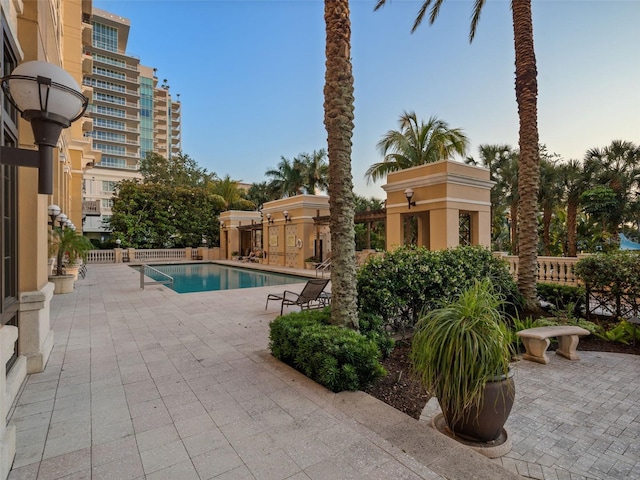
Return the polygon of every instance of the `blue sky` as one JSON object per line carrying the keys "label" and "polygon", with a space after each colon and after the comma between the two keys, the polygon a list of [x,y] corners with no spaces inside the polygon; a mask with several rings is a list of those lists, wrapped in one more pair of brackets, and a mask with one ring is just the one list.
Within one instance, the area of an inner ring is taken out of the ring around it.
{"label": "blue sky", "polygon": [[[181,94],[183,150],[209,171],[247,182],[265,181],[264,172],[285,158],[326,147],[326,133],[323,123],[323,101],[325,29],[322,0],[94,0],[94,6],[131,20],[128,53],[139,56],[142,64],[158,68],[158,79],[167,79],[172,95]],[[508,0],[487,0],[473,44],[467,42],[472,1],[446,0],[434,25],[424,22],[415,34],[409,32],[421,1],[391,0],[381,11],[373,12],[374,0],[351,0],[352,51],[355,85],[355,124],[352,159],[355,192],[383,198],[382,181],[369,186],[364,179],[365,169],[382,158],[375,146],[385,131],[398,128],[397,121],[402,111],[414,111],[424,121],[434,115],[465,132],[471,141],[470,155],[476,156],[480,143],[518,145],[518,123],[514,87],[514,59],[512,20]],[[640,143],[640,0],[533,0],[534,38],[538,71],[538,114],[540,141],[564,159],[582,158],[587,149],[606,146],[616,138]]]}

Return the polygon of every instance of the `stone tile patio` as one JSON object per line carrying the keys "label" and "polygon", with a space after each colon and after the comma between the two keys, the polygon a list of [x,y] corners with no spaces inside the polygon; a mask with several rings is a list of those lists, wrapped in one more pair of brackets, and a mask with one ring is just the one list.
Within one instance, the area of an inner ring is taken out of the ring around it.
{"label": "stone tile patio", "polygon": [[91,265],[86,278],[78,282],[74,293],[54,297],[50,310],[56,345],[44,373],[30,376],[10,413],[10,422],[16,425],[18,448],[10,479],[140,479],[389,479],[476,478],[480,479],[535,478],[640,478],[640,358],[631,356],[583,352],[580,363],[554,357],[548,366],[525,362],[518,364],[517,401],[507,426],[515,446],[504,458],[490,461],[362,392],[331,393],[271,357],[268,351],[268,323],[280,312],[275,304],[264,310],[265,295],[282,291],[282,286],[180,295],[159,285],[139,290],[138,273],[125,265]]}

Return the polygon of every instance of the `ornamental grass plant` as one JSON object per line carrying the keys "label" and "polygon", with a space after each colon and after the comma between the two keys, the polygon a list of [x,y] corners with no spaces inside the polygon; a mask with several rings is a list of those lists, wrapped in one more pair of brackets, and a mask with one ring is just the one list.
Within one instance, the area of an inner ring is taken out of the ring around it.
{"label": "ornamental grass plant", "polygon": [[427,390],[438,399],[443,410],[449,414],[452,422],[461,417],[466,409],[480,406],[485,385],[497,377],[506,376],[509,371],[509,363],[513,354],[508,329],[503,319],[500,308],[504,301],[501,295],[496,293],[490,280],[477,280],[454,300],[424,314],[418,321],[412,342],[411,357],[413,370]]}

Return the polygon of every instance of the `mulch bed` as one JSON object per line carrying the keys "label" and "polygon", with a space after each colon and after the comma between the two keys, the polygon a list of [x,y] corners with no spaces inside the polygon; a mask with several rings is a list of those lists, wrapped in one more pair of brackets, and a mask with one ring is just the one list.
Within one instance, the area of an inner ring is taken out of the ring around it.
{"label": "mulch bed", "polygon": [[[417,380],[411,375],[409,358],[410,340],[401,340],[396,342],[396,346],[390,356],[381,363],[389,374],[370,386],[364,391],[371,395],[414,418],[419,419],[422,411],[429,398],[429,396]],[[578,347],[578,351],[598,351],[619,353],[640,355],[640,342],[636,342],[636,346],[604,341],[594,336],[581,337]],[[548,350],[553,350],[553,344]]]}

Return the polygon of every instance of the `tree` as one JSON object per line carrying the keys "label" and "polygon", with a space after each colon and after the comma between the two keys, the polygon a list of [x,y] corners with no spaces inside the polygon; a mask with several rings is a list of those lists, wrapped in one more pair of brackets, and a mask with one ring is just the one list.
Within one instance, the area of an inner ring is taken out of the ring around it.
{"label": "tree", "polygon": [[435,117],[431,117],[427,123],[418,120],[414,112],[404,112],[399,119],[400,130],[389,130],[376,145],[383,156],[383,161],[373,164],[365,173],[368,182],[374,182],[385,177],[389,173],[441,160],[448,159],[455,154],[465,155],[469,142],[462,130],[458,129],[450,129],[447,123]]}
{"label": "tree", "polygon": [[266,171],[265,175],[272,178],[268,190],[276,198],[287,197],[304,193],[311,194],[315,194],[317,190],[326,190],[328,185],[328,166],[326,160],[326,152],[323,148],[319,150],[314,150],[312,154],[305,153],[301,153],[292,160],[283,157],[275,169],[273,168]]}
{"label": "tree", "polygon": [[542,253],[548,257],[551,253],[551,224],[554,211],[561,201],[564,193],[564,189],[561,180],[561,174],[559,166],[558,168],[559,155],[547,153],[546,146],[542,145],[540,148],[540,174],[541,184],[546,186],[544,189],[539,189],[538,198],[539,205],[542,210]]}
{"label": "tree", "polygon": [[312,154],[303,153],[298,156],[302,169],[302,175],[304,184],[304,188],[307,194],[314,194],[318,191],[326,191],[328,187],[328,165],[326,161],[326,152],[323,148],[319,150],[314,150]]}
{"label": "tree", "polygon": [[282,156],[280,161],[275,169],[270,169],[265,172],[265,176],[272,177],[270,187],[273,192],[277,192],[278,196],[283,198],[301,194],[304,186],[303,169],[299,159],[296,158],[292,161]]}
{"label": "tree", "polygon": [[593,173],[594,185],[607,185],[614,193],[615,207],[610,210],[611,217],[607,220],[610,229],[608,233],[612,235],[617,235],[619,229],[623,222],[627,220],[627,216],[632,200],[632,193],[639,184],[640,178],[640,148],[631,142],[619,140],[615,140],[608,146],[601,149],[597,148],[588,150],[585,157],[585,166]]}
{"label": "tree", "polygon": [[[537,249],[538,238],[537,229],[537,205],[539,182],[539,166],[537,114],[537,71],[533,37],[533,29],[531,7],[531,0],[512,0],[511,5],[514,36],[516,76],[515,86],[519,120],[519,143],[520,159],[518,183],[519,198],[518,253],[519,258],[518,287],[524,298],[526,307],[532,309],[538,308],[536,287]],[[444,0],[425,0],[420,8],[413,25],[412,33],[418,28],[430,6],[429,23],[434,24]],[[469,41],[473,41],[481,12],[487,0],[475,0],[470,26]],[[375,11],[386,4],[386,0],[378,0]]]}
{"label": "tree", "polygon": [[243,190],[239,188],[239,182],[231,179],[229,175],[226,175],[225,177],[209,184],[209,188],[212,193],[221,197],[225,203],[225,210],[256,210],[257,205],[245,198]]}
{"label": "tree", "polygon": [[567,207],[566,225],[567,235],[567,248],[566,252],[567,256],[576,256],[578,243],[577,236],[577,224],[578,210],[582,193],[587,190],[589,184],[588,181],[589,176],[586,173],[581,162],[577,160],[569,160],[569,162],[560,166],[560,178],[564,188]]}
{"label": "tree", "polygon": [[204,187],[176,187],[159,184],[142,184],[128,179],[119,183],[116,191],[110,224],[114,237],[123,240],[123,246],[130,246],[136,248],[165,248],[169,246],[200,246],[203,238],[207,239],[211,245],[216,244],[219,238],[219,214],[224,207],[224,199],[210,192]]}
{"label": "tree", "polygon": [[324,15],[326,27],[326,67],[324,93],[324,122],[327,133],[329,168],[329,190],[330,226],[332,245],[332,293],[331,324],[343,325],[358,329],[357,308],[356,273],[354,227],[354,206],[351,164],[352,137],[354,126],[354,112],[353,79],[350,49],[350,35],[349,0],[324,0]]}
{"label": "tree", "polygon": [[271,188],[269,184],[265,181],[257,183],[253,183],[247,191],[246,198],[259,208],[266,203],[270,201],[275,200],[279,198]]}
{"label": "tree", "polygon": [[140,169],[144,183],[162,184],[169,186],[186,186],[190,187],[203,186],[212,181],[216,178],[215,173],[210,173],[204,168],[199,167],[196,161],[186,154],[181,153],[174,155],[167,159],[156,153],[152,152],[148,152],[146,158],[141,160]]}
{"label": "tree", "polygon": [[[511,195],[512,190],[517,193],[517,169],[511,165],[517,157],[517,152],[513,151],[512,147],[506,144],[500,145],[483,144],[479,146],[479,162],[472,157],[467,157],[464,162],[471,165],[482,165],[490,170],[490,180],[496,182],[491,191],[491,209],[490,214],[492,230],[492,243],[497,250],[503,250],[506,241],[514,237],[507,227],[507,234],[504,236],[505,224],[505,213],[512,202],[507,199],[517,202],[517,195]],[[509,249],[513,252],[514,250],[511,245]],[[509,227],[508,220],[505,225]]]}

